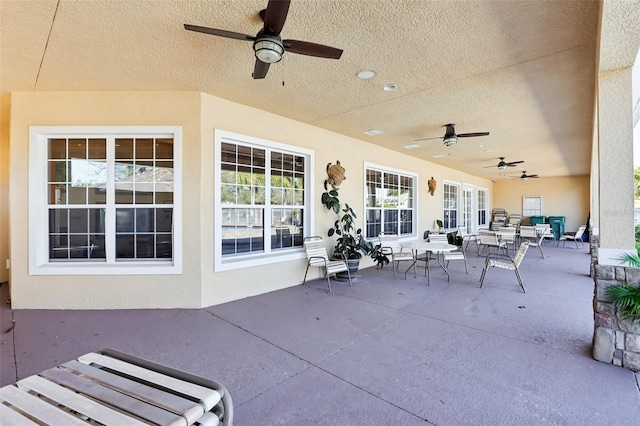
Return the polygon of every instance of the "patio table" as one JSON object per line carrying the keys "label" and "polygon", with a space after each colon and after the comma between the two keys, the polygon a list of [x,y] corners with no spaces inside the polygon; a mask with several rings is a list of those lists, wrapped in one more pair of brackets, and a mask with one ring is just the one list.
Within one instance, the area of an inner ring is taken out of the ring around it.
{"label": "patio table", "polygon": [[408,271],[413,267],[415,272],[415,265],[419,259],[417,253],[423,251],[426,253],[425,262],[425,274],[428,279],[428,285],[430,285],[430,271],[429,267],[430,253],[436,253],[436,262],[446,274],[449,280],[449,274],[444,264],[440,262],[440,254],[456,250],[457,246],[446,243],[419,241],[409,241],[401,244],[403,248],[411,249],[414,254],[414,258],[413,263],[409,266],[405,272],[405,279]]}

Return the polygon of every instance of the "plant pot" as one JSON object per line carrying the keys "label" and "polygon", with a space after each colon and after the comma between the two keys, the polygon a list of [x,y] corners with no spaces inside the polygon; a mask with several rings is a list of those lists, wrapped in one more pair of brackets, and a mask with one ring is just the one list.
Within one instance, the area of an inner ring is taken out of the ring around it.
{"label": "plant pot", "polygon": [[[357,272],[359,268],[359,265],[361,258],[355,259],[347,259],[347,263],[350,274],[352,279],[356,277]],[[345,272],[340,272],[336,274],[336,278],[348,280],[348,274]],[[334,255],[334,260],[342,260],[342,257],[338,255]]]}

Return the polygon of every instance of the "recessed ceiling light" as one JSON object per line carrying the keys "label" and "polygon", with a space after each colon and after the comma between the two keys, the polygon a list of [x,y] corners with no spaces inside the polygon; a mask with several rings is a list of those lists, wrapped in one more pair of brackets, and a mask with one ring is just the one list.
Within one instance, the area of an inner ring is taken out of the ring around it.
{"label": "recessed ceiling light", "polygon": [[356,75],[357,78],[362,79],[368,79],[372,78],[376,75],[375,71],[369,70],[365,70],[358,72]]}
{"label": "recessed ceiling light", "polygon": [[391,84],[387,84],[383,86],[383,90],[388,92],[393,91],[397,89],[397,85],[392,83]]}
{"label": "recessed ceiling light", "polygon": [[434,158],[443,158],[447,156],[444,154],[437,154],[435,155],[431,156]]}
{"label": "recessed ceiling light", "polygon": [[407,149],[414,149],[421,148],[421,145],[417,144],[412,144],[408,145],[405,145],[404,148]]}
{"label": "recessed ceiling light", "polygon": [[383,131],[376,129],[371,129],[369,130],[363,131],[363,133],[369,136],[374,136],[379,135],[384,133]]}

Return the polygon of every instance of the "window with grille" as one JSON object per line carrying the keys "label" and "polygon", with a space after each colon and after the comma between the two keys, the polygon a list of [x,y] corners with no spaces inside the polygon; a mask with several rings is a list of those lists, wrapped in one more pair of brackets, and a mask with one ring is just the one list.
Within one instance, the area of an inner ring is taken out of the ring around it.
{"label": "window with grille", "polygon": [[478,188],[478,226],[481,227],[485,226],[489,226],[488,213],[488,190]]}
{"label": "window with grille", "polygon": [[216,259],[216,269],[227,269],[261,263],[259,258],[266,259],[292,252],[301,253],[307,220],[307,207],[310,195],[307,186],[311,154],[307,151],[277,143],[217,130],[216,135],[218,180],[220,189],[216,198],[219,220],[216,225],[218,252]]}
{"label": "window with grille", "polygon": [[461,185],[449,182],[444,182],[443,187],[443,224],[445,229],[449,230],[456,229],[458,226],[459,205],[460,191],[460,186]]}
{"label": "window with grille", "polygon": [[[33,191],[30,195],[30,209],[34,220],[30,222],[30,238],[35,242],[41,241],[31,254],[30,268],[35,273],[47,264],[51,273],[106,273],[101,267],[108,267],[111,272],[134,265],[140,274],[139,265],[165,266],[157,271],[148,268],[144,273],[176,272],[179,268],[176,244],[179,229],[176,225],[176,201],[179,197],[179,171],[180,129],[172,127],[132,128],[82,128],[32,128],[30,158]],[[45,216],[46,227],[35,223]],[[165,267],[177,267],[169,272]],[[39,194],[44,194],[44,200],[40,200]],[[64,269],[72,264],[74,269]]]}
{"label": "window with grille", "polygon": [[365,165],[365,198],[366,229],[365,234],[367,238],[376,238],[381,232],[403,236],[415,235],[416,223],[416,216],[415,212],[416,176],[406,172],[391,170],[379,166]]}

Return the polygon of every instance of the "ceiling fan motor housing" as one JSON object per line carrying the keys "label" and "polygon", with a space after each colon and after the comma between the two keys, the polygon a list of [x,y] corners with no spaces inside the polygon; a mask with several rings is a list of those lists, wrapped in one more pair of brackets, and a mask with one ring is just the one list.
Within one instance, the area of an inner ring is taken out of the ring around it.
{"label": "ceiling fan motor housing", "polygon": [[253,47],[256,58],[265,63],[275,63],[280,61],[285,50],[282,42],[279,36],[264,34],[266,33],[259,33],[253,44]]}

